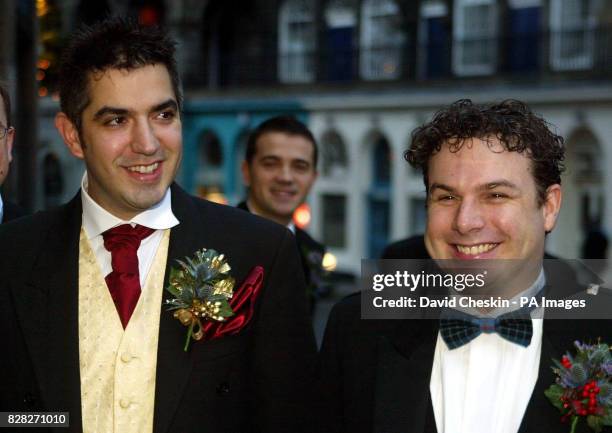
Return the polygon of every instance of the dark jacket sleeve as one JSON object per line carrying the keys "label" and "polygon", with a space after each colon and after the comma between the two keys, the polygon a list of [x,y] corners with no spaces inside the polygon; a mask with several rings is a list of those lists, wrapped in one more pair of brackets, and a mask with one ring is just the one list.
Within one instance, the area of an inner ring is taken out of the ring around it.
{"label": "dark jacket sleeve", "polygon": [[255,399],[257,424],[262,432],[312,432],[311,422],[313,414],[310,406],[313,400],[314,373],[316,358],[316,345],[307,310],[304,283],[294,237],[286,230],[268,276],[262,303],[254,331],[252,368],[256,370],[250,375],[256,382],[252,388],[257,394]]}
{"label": "dark jacket sleeve", "polygon": [[317,369],[317,392],[320,397],[318,410],[319,414],[317,418],[317,431],[323,433],[338,433],[342,431],[343,408],[342,372],[341,369],[342,349],[341,345],[343,340],[340,335],[341,328],[338,307],[337,305],[330,314],[325,331],[324,337],[321,348]]}

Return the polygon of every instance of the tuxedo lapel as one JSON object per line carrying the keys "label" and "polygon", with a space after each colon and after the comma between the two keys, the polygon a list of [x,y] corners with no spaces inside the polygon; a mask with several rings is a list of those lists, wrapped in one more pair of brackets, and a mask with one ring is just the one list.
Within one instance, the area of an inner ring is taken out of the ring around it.
{"label": "tuxedo lapel", "polygon": [[[181,325],[162,304],[158,349],[156,381],[154,425],[154,433],[167,433],[171,421],[180,401],[192,368],[193,361],[192,351],[184,352],[183,348],[186,336],[187,328]],[[180,224],[171,229],[168,255],[164,280],[164,288],[167,287],[170,267],[177,267],[176,260],[193,255],[196,250],[201,249],[205,238],[204,229],[206,222],[189,196],[174,184],[172,190],[172,209]],[[168,299],[168,293],[164,290],[163,300]]]}
{"label": "tuxedo lapel", "polygon": [[373,433],[396,433],[414,432],[435,433],[429,387],[436,337],[438,330],[437,321],[432,320],[412,321],[400,321],[392,333],[380,337],[378,343],[378,358],[376,375],[375,403]]}
{"label": "tuxedo lapel", "polygon": [[559,411],[553,406],[543,392],[555,382],[555,376],[552,370],[552,359],[561,359],[563,352],[556,341],[554,329],[561,325],[562,320],[549,320],[544,322],[541,353],[538,378],[521,424],[519,433],[530,433],[536,431],[543,431],[553,433],[564,433],[568,431],[568,425],[561,423]]}
{"label": "tuxedo lapel", "polygon": [[80,195],[78,194],[73,200],[48,218],[49,224],[48,229],[41,240],[40,247],[29,280],[25,283],[25,287],[12,287],[16,306],[40,389],[43,406],[49,410],[70,411],[71,432],[81,432],[80,378],[78,332],[78,245],[82,212]]}

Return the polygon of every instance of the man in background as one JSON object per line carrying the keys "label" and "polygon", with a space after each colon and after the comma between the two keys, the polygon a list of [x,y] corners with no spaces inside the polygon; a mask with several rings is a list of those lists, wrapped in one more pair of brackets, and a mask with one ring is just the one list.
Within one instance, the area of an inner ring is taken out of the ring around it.
{"label": "man in background", "polygon": [[[7,88],[0,82],[0,175],[0,185],[1,187],[8,174],[10,162],[12,161],[12,150],[14,141],[15,131],[12,126],[11,117],[11,111],[10,96]],[[19,206],[9,201],[3,199],[0,193],[0,223],[4,223],[26,214]]]}
{"label": "man in background", "polygon": [[271,220],[289,228],[295,235],[298,244],[307,285],[308,294],[312,313],[317,297],[326,291],[323,283],[324,273],[322,262],[325,251],[325,247],[314,239],[305,231],[295,225],[292,219],[295,211],[305,200],[318,175],[316,167],[318,156],[316,140],[308,128],[301,122],[290,116],[277,116],[264,121],[253,131],[248,140],[245,157],[242,166],[243,180],[248,189],[247,199],[237,206],[242,209]]}

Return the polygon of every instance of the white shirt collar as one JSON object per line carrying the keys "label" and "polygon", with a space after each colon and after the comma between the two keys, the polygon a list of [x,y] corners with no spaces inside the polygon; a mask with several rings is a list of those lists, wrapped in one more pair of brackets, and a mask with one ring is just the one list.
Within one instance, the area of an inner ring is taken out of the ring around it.
{"label": "white shirt collar", "polygon": [[81,184],[81,196],[83,211],[83,227],[88,238],[91,239],[116,226],[128,223],[135,224],[139,224],[156,230],[172,228],[180,223],[172,212],[171,203],[171,192],[169,187],[160,202],[152,207],[140,213],[129,221],[125,221],[113,215],[94,201],[88,193],[88,189],[87,172],[85,172]]}
{"label": "white shirt collar", "polygon": [[295,236],[296,228],[296,227],[293,221],[290,221],[287,227]]}
{"label": "white shirt collar", "polygon": [[3,220],[3,202],[1,194],[0,195],[0,224]]}

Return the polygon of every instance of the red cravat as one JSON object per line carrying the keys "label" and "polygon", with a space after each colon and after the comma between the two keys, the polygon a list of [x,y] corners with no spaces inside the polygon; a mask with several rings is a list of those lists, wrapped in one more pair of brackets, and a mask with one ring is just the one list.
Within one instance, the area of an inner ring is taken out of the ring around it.
{"label": "red cravat", "polygon": [[137,251],[142,240],[152,234],[155,230],[139,225],[133,227],[129,224],[124,224],[105,231],[103,235],[105,248],[111,253],[112,272],[105,277],[107,285],[118,312],[122,324],[125,329],[138,301],[141,291]]}

